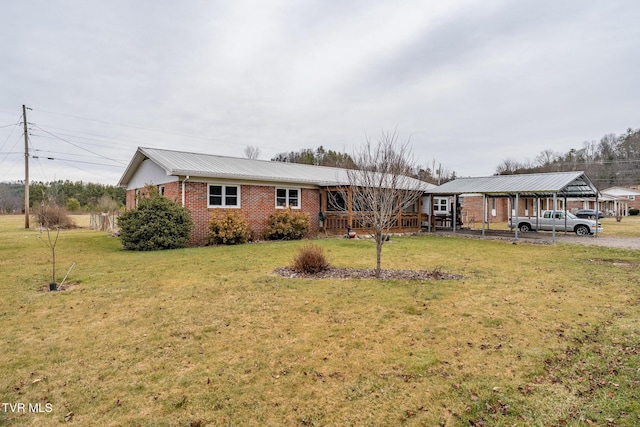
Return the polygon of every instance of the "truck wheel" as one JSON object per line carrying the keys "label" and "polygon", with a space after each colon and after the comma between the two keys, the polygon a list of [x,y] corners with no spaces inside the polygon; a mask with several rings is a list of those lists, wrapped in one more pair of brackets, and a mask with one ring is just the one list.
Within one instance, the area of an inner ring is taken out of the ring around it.
{"label": "truck wheel", "polygon": [[588,227],[587,227],[583,225],[580,225],[576,227],[575,230],[576,235],[586,235],[590,234]]}
{"label": "truck wheel", "polygon": [[530,225],[525,223],[521,223],[519,227],[519,230],[524,233],[529,232],[531,229]]}

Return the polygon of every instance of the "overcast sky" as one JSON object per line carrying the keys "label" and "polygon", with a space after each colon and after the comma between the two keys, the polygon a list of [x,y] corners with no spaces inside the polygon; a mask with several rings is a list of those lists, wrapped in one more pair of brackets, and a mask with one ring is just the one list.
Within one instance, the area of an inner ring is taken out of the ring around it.
{"label": "overcast sky", "polygon": [[35,181],[82,180],[116,185],[138,145],[241,157],[246,146],[258,146],[265,161],[278,153],[318,147],[351,153],[369,138],[375,141],[383,130],[397,129],[402,140],[409,140],[418,164],[440,163],[459,176],[486,176],[494,173],[497,165],[508,158],[524,162],[546,149],[563,152],[610,133],[620,134],[640,127],[640,2],[636,0],[485,0],[463,1],[342,0],[124,1],[38,1],[2,1],[0,21],[0,182],[24,179],[24,141],[22,137],[22,104],[27,105],[30,139],[30,176]]}

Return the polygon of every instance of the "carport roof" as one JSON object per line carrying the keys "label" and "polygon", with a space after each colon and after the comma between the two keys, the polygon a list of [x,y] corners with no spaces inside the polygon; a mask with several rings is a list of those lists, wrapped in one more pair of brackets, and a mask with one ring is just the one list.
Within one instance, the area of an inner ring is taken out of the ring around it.
{"label": "carport roof", "polygon": [[430,194],[439,195],[482,194],[493,196],[505,196],[514,195],[536,197],[542,197],[551,196],[555,194],[562,197],[600,197],[599,192],[583,171],[568,172],[510,175],[502,175],[486,177],[480,177],[458,178],[429,191]]}

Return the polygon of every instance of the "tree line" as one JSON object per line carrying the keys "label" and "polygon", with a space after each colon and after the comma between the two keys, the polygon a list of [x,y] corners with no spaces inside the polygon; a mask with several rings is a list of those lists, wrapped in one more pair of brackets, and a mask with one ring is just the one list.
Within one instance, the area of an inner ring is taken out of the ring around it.
{"label": "tree line", "polygon": [[[353,169],[357,167],[351,155],[341,152],[325,149],[322,145],[316,149],[307,148],[302,150],[279,153],[270,160],[273,161],[333,167],[339,167],[347,169]],[[434,159],[431,165],[422,166],[420,165],[414,165],[409,172],[410,176],[429,183],[437,185],[456,179],[456,172],[450,170]],[[255,148],[251,147],[251,149],[245,150],[245,156],[249,158],[255,158]]]}
{"label": "tree line", "polygon": [[630,186],[640,184],[640,129],[629,129],[623,134],[619,135],[613,134],[604,135],[599,141],[584,141],[581,148],[573,148],[564,153],[556,152],[551,149],[545,149],[532,160],[527,160],[522,162],[511,159],[505,159],[496,167],[496,175],[513,174],[576,171],[584,171],[599,189],[614,186]]}
{"label": "tree line", "polygon": [[[29,186],[29,207],[38,206],[45,202],[55,204],[73,211],[113,210],[125,205],[126,201],[126,189],[109,185],[79,181],[74,182],[58,180],[51,182],[31,182]],[[0,213],[13,213],[22,211],[24,206],[24,182],[14,182],[10,183],[0,183]]]}

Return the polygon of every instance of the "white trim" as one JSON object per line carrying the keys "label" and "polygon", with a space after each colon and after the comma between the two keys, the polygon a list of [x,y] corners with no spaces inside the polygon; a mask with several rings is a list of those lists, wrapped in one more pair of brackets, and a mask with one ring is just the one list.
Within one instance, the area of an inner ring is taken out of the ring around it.
{"label": "white trim", "polygon": [[[284,209],[288,208],[300,210],[302,205],[301,197],[302,195],[301,188],[295,187],[296,188],[288,187],[275,187],[274,196],[275,196],[274,201],[276,209]],[[290,206],[290,191],[293,190],[297,191],[297,206]],[[285,201],[285,205],[278,205],[278,199],[283,197],[278,197],[278,190],[282,190],[286,191],[285,198],[284,196]]]}
{"label": "white trim", "polygon": [[[241,208],[241,185],[231,185],[216,183],[208,183],[207,186],[207,208],[216,208],[233,209],[237,209]],[[221,187],[222,191],[221,197],[222,205],[214,205],[210,204],[210,199],[211,195],[210,191],[212,186]],[[226,189],[232,187],[237,189],[237,193],[235,196],[237,199],[237,205],[227,205],[226,202],[227,197],[226,193]]]}

